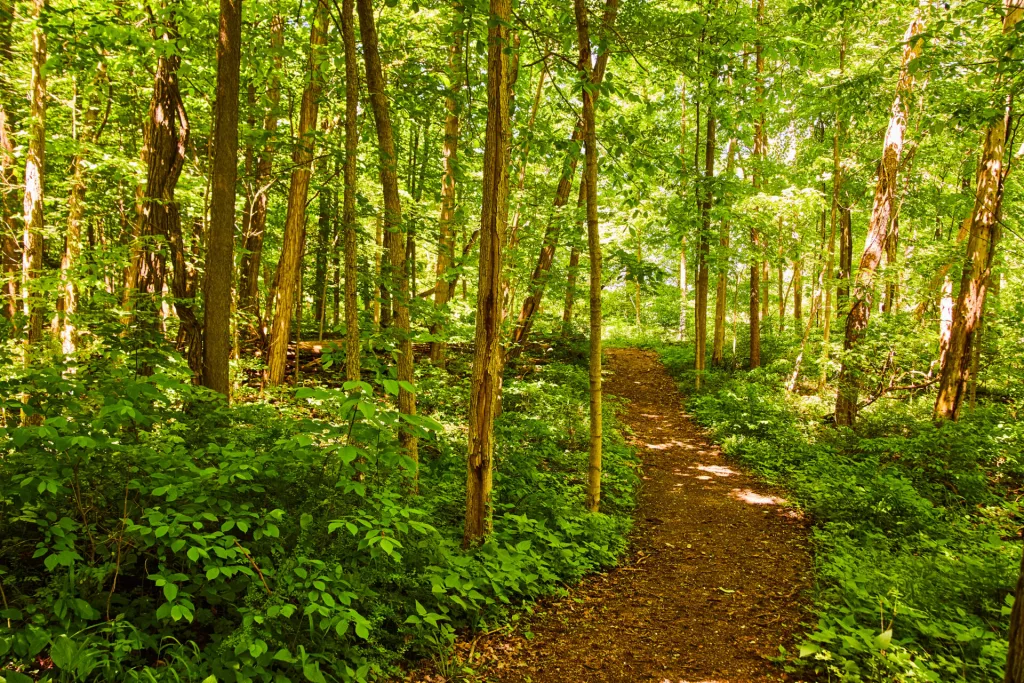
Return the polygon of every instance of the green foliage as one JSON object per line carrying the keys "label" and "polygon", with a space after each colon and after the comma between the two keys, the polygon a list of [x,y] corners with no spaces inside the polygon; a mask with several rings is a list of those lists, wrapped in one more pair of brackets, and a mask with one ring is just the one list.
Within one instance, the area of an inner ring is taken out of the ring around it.
{"label": "green foliage", "polygon": [[[828,409],[815,396],[797,397],[781,389],[785,374],[769,370],[713,377],[708,390],[689,399],[689,409],[700,423],[711,429],[729,456],[790,491],[795,503],[813,519],[817,578],[813,598],[817,621],[796,653],[782,653],[796,664],[845,681],[1000,681],[1006,656],[1008,619],[1021,551],[1016,539],[1020,505],[1007,494],[1007,486],[1019,484],[1022,430],[1001,406],[977,410],[961,422],[935,426],[930,420],[931,401],[886,404],[884,410],[866,411],[858,432],[837,432],[822,416]],[[666,346],[661,354],[676,371],[692,362],[692,352]]]}
{"label": "green foliage", "polygon": [[[400,659],[421,656],[446,657],[457,629],[501,620],[510,607],[561,590],[565,584],[613,563],[624,548],[636,481],[636,459],[611,429],[606,450],[606,513],[585,513],[582,488],[586,470],[586,369],[556,362],[506,386],[505,412],[498,424],[494,535],[471,552],[461,550],[465,437],[446,420],[464,414],[468,385],[439,372],[423,377],[420,406],[447,404],[452,412],[409,419],[423,439],[419,495],[410,495],[412,464],[398,447],[392,381],[304,387],[266,401],[228,407],[219,396],[189,384],[175,355],[164,353],[151,376],[138,375],[130,353],[111,346],[101,363],[34,369],[6,379],[0,389],[8,425],[0,431],[0,574],[3,599],[0,650],[8,682],[25,675],[51,681],[364,681],[387,672]],[[16,426],[26,391],[33,397],[26,409],[46,417]]]}

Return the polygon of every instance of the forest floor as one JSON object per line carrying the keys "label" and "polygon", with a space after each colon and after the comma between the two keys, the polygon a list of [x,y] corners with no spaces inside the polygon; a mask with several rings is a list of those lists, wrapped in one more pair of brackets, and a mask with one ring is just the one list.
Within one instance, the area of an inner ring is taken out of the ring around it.
{"label": "forest floor", "polygon": [[739,683],[788,680],[768,658],[778,656],[780,644],[792,649],[794,635],[806,613],[806,593],[812,577],[807,524],[798,511],[785,505],[784,499],[751,476],[731,465],[684,412],[682,395],[655,353],[628,348],[607,350],[606,393],[628,400],[619,417],[628,438],[643,459],[643,483],[628,557],[615,570],[587,578],[566,597],[537,604],[534,614],[512,635],[500,631],[457,646],[457,654],[480,674],[478,680],[506,683],[580,683],[652,681],[659,683]]}

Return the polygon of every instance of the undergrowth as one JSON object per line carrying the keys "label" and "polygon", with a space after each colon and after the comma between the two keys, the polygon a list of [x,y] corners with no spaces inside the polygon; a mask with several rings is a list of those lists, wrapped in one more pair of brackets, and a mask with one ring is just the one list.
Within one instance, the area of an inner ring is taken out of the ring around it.
{"label": "undergrowth", "polygon": [[587,456],[587,368],[556,360],[506,382],[503,414],[497,423],[493,536],[472,551],[461,550],[465,471],[465,435],[468,377],[425,368],[418,382],[421,416],[409,419],[422,438],[418,481],[412,480],[413,464],[397,445],[396,383],[382,367],[373,382],[310,385],[229,407],[215,395],[192,385],[180,360],[160,348],[111,340],[88,360],[73,367],[40,367],[5,378],[0,388],[7,425],[0,429],[0,669],[7,683],[31,681],[312,681],[364,681],[388,676],[405,659],[447,657],[457,629],[476,629],[507,618],[509,607],[557,592],[588,573],[613,564],[625,547],[636,482],[636,459],[616,433],[611,407],[606,414],[604,513],[585,513],[583,498]]}
{"label": "undergrowth", "polygon": [[[821,675],[822,680],[861,681],[953,681],[988,682],[1002,679],[1007,647],[1006,638],[1021,550],[1017,537],[1021,508],[1015,495],[1024,474],[1024,429],[1004,405],[980,407],[957,423],[936,426],[930,419],[932,400],[880,401],[862,413],[856,431],[838,430],[829,423],[830,401],[813,393],[803,396],[784,391],[787,367],[769,362],[768,368],[749,372],[711,373],[704,390],[689,397],[688,409],[732,458],[790,492],[792,500],[812,518],[817,572],[812,604],[817,617],[796,653],[780,653],[791,668]],[[687,347],[661,346],[660,356],[677,377],[689,379],[694,353]]]}

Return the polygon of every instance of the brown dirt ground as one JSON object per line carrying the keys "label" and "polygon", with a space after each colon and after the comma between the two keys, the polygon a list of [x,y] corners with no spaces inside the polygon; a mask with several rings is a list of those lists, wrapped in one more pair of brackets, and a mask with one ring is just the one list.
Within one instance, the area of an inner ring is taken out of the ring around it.
{"label": "brown dirt ground", "polygon": [[629,401],[619,418],[644,462],[643,484],[631,544],[631,555],[616,570],[587,579],[564,598],[540,604],[523,632],[533,632],[529,641],[521,635],[487,635],[459,648],[484,679],[508,683],[609,683],[651,681],[659,683],[756,683],[788,679],[767,657],[777,656],[779,644],[792,649],[794,633],[806,614],[803,598],[811,580],[807,527],[800,514],[773,491],[729,462],[686,415],[678,388],[654,353],[632,349],[608,349],[605,391]]}

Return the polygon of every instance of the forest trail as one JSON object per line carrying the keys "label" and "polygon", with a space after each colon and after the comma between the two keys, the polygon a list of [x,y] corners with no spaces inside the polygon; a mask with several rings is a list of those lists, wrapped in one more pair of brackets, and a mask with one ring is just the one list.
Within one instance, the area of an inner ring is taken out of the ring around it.
{"label": "forest trail", "polygon": [[540,605],[530,625],[533,639],[480,645],[502,652],[490,676],[505,683],[580,683],[654,681],[661,683],[738,683],[787,680],[784,674],[765,658],[778,655],[779,644],[792,649],[792,636],[802,618],[801,595],[809,585],[811,561],[805,525],[797,512],[782,505],[784,501],[753,478],[729,463],[684,412],[682,398],[676,385],[654,353],[632,349],[608,349],[605,391],[630,401],[619,417],[644,461],[643,485],[628,559],[616,570],[587,579],[566,598]]}

